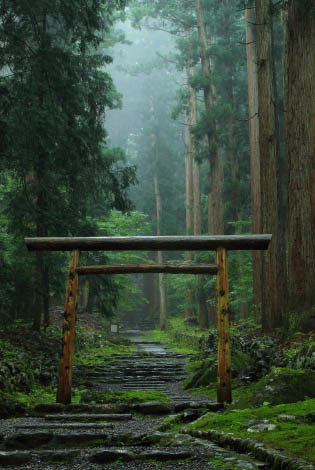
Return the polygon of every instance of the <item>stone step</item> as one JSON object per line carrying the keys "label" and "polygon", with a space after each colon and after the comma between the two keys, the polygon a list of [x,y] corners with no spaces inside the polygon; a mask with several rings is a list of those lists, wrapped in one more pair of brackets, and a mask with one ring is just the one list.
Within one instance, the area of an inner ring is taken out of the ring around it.
{"label": "stone step", "polygon": [[119,414],[98,414],[86,413],[84,414],[78,413],[74,414],[49,414],[45,415],[44,419],[50,421],[71,420],[69,421],[85,420],[89,421],[93,420],[98,421],[102,420],[107,421],[125,421],[133,419],[133,415],[129,413]]}
{"label": "stone step", "polygon": [[[119,445],[122,443],[128,443],[132,436],[130,433],[124,434],[116,434],[100,432],[75,432],[67,433],[61,432],[36,431],[32,432],[22,432],[8,436],[4,441],[4,445],[6,449],[24,450],[39,449],[43,447],[47,450],[62,446],[63,448],[74,447],[87,447],[112,446]],[[132,445],[137,445],[134,441]]]}
{"label": "stone step", "polygon": [[31,430],[36,429],[68,429],[72,430],[81,429],[93,429],[114,428],[113,424],[109,423],[101,423],[91,422],[87,423],[77,422],[73,423],[65,422],[56,423],[48,422],[49,423],[29,424],[21,424],[16,425],[16,429],[27,429]]}
{"label": "stone step", "polygon": [[154,391],[163,393],[167,394],[167,390],[166,389],[161,387],[162,388],[138,388],[128,387],[124,387],[123,386],[122,391],[126,392],[130,392],[147,391]]}

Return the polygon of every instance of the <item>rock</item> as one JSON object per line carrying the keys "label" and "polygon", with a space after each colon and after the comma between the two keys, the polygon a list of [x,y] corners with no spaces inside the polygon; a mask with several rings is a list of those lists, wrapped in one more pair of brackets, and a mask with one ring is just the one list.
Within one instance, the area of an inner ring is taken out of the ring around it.
{"label": "rock", "polygon": [[248,428],[247,431],[250,432],[256,432],[271,431],[276,429],[276,425],[269,423],[262,423]]}
{"label": "rock", "polygon": [[292,415],[280,414],[279,416],[278,414],[277,421],[280,422],[289,422],[296,421],[297,419],[297,417]]}
{"label": "rock", "polygon": [[253,464],[249,462],[246,462],[242,460],[243,461],[237,461],[236,464],[236,468],[242,470],[256,470],[257,467]]}
{"label": "rock", "polygon": [[30,433],[22,433],[14,434],[10,436],[5,439],[5,445],[7,448],[24,449],[31,449],[40,447],[45,444],[52,440],[53,434],[48,432],[32,432],[34,433],[28,432]]}
{"label": "rock", "polygon": [[40,456],[41,461],[50,463],[53,462],[57,462],[70,463],[80,454],[80,450],[43,450],[45,451],[41,451],[37,454]]}
{"label": "rock", "polygon": [[0,466],[9,466],[20,465],[28,462],[31,458],[31,453],[29,452],[10,452],[0,451]]}
{"label": "rock", "polygon": [[50,421],[65,421],[63,420],[72,421],[78,421],[82,420],[86,421],[97,420],[120,421],[124,421],[133,419],[133,415],[129,414],[85,414],[63,414],[49,415],[45,415],[45,420]]}
{"label": "rock", "polygon": [[249,420],[245,422],[244,421],[244,426],[249,427],[260,424],[266,424],[270,422],[267,420],[256,420],[252,419],[254,420]]}
{"label": "rock", "polygon": [[93,444],[97,441],[98,446],[106,443],[111,442],[111,437],[108,433],[96,432],[92,433],[88,432],[72,432],[71,434],[65,433],[59,433],[54,435],[53,443],[58,445],[62,445],[75,447],[79,444],[82,446],[88,446],[89,444]]}
{"label": "rock", "polygon": [[172,406],[166,403],[156,401],[152,401],[150,402],[146,402],[135,405],[134,408],[137,412],[144,414],[165,414],[170,413],[172,410]]}
{"label": "rock", "polygon": [[193,456],[193,453],[189,451],[181,451],[171,452],[173,451],[149,450],[151,451],[144,452],[136,457],[142,460],[152,460],[163,461],[176,460],[185,459],[189,458]]}
{"label": "rock", "polygon": [[169,433],[159,432],[158,431],[148,434],[138,434],[132,435],[128,441],[128,445],[139,446],[137,445],[144,446],[155,445],[161,442],[161,440],[169,440],[173,437],[173,433]]}
{"label": "rock", "polygon": [[91,462],[98,463],[109,463],[118,460],[125,462],[127,462],[135,459],[135,454],[127,450],[121,449],[116,450],[108,449],[102,449],[101,451],[94,453],[88,457]]}
{"label": "rock", "polygon": [[250,406],[261,407],[266,401],[272,405],[291,403],[299,401],[303,401],[306,397],[311,398],[315,397],[315,390],[314,386],[315,380],[315,371],[309,370],[296,370],[285,368],[276,367],[270,373],[251,386],[249,393],[234,402],[234,406],[239,409],[246,408]]}
{"label": "rock", "polygon": [[85,423],[77,422],[65,422],[55,423],[47,422],[49,423],[31,424],[24,424],[16,425],[16,429],[44,429],[72,429],[76,430],[81,429],[95,429],[112,428],[114,427],[112,423],[97,423],[93,422],[89,423],[83,422]]}
{"label": "rock", "polygon": [[65,409],[65,405],[57,403],[53,403],[49,404],[40,404],[34,407],[34,412],[39,413],[59,413],[64,411]]}
{"label": "rock", "polygon": [[224,406],[222,403],[212,402],[202,402],[189,401],[181,403],[175,404],[174,409],[175,412],[180,412],[185,410],[189,408],[194,409],[206,409],[209,411],[218,411],[224,408]]}

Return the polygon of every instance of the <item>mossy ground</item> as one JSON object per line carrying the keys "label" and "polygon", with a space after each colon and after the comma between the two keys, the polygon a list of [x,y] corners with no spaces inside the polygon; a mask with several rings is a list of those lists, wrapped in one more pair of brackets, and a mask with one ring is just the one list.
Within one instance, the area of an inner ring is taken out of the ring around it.
{"label": "mossy ground", "polygon": [[201,330],[197,327],[193,327],[185,323],[184,319],[180,318],[170,318],[167,323],[167,327],[165,331],[158,330],[158,329],[148,333],[146,338],[167,343],[174,351],[188,354],[192,354],[200,352],[200,347],[202,343],[202,340],[206,338],[207,334],[204,330]]}
{"label": "mossy ground", "polygon": [[[165,419],[165,431],[180,432],[183,427],[198,430],[217,430],[232,434],[238,437],[248,438],[263,442],[268,446],[279,449],[289,456],[296,457],[302,457],[315,464],[315,448],[314,444],[315,424],[306,416],[315,413],[315,385],[312,370],[280,368],[275,367],[272,372],[258,381],[241,386],[238,378],[232,379],[233,404],[227,406],[223,413],[209,413],[195,423],[187,426],[179,424],[171,420],[167,425],[168,418]],[[190,374],[196,376],[196,383],[207,384],[189,389],[189,393],[207,396],[215,401],[217,397],[216,372],[213,368],[215,362],[215,357],[210,355],[206,359],[199,356],[200,350],[196,347],[185,350],[197,354],[187,361]],[[302,341],[295,343],[290,342],[283,345],[283,354],[292,357],[292,366],[296,367],[295,356],[298,356],[300,363],[305,366],[303,351],[310,351],[312,338],[308,335],[305,339],[305,347]],[[185,329],[183,320],[179,320],[172,323],[169,331],[162,334],[155,334],[156,338],[160,337],[173,348],[178,336],[173,334],[176,327],[185,337]],[[254,420],[267,420],[276,426],[275,431],[250,432],[244,422]],[[238,372],[247,364],[249,358],[242,354],[234,356],[234,370]],[[296,420],[284,422],[280,422],[276,419],[281,414],[297,416]],[[196,339],[191,343],[197,345],[202,336],[202,332],[194,332],[194,328],[189,328],[190,335],[195,335]],[[274,388],[275,393],[269,395],[261,392]],[[216,465],[220,468],[225,468],[219,458]],[[277,379],[282,386],[279,390],[275,386]],[[304,393],[302,389],[306,384],[309,391]],[[297,392],[305,399],[298,398]],[[307,354],[309,364],[311,355]],[[208,368],[208,373],[204,370]]]}
{"label": "mossy ground", "polygon": [[81,403],[89,403],[93,402],[99,404],[119,403],[128,404],[134,404],[152,401],[169,402],[170,398],[166,394],[162,392],[150,390],[141,390],[137,391],[127,391],[123,392],[119,391],[115,392],[101,392],[87,391],[82,394],[80,399]]}
{"label": "mossy ground", "polygon": [[[195,423],[188,425],[188,429],[201,430],[216,430],[232,434],[238,437],[249,438],[263,442],[269,446],[282,450],[286,455],[301,457],[315,463],[315,449],[314,444],[315,424],[308,415],[315,412],[315,399],[312,399],[289,404],[272,406],[265,406],[254,409],[248,409],[240,410],[236,409],[228,410],[223,413],[209,413]],[[244,424],[250,420],[267,420],[271,423],[276,425],[276,429],[272,431],[254,432],[248,432],[249,425]],[[293,421],[279,422],[277,419],[280,414],[295,416],[298,418]]]}
{"label": "mossy ground", "polygon": [[[62,334],[61,327],[53,326],[40,333],[33,331],[30,325],[23,325],[19,323],[14,325],[0,335],[0,377],[2,369],[6,375],[0,385],[0,416],[4,418],[26,414],[27,410],[41,403],[54,403],[56,399],[56,387],[58,372],[59,354],[61,350],[61,340]],[[103,364],[117,354],[129,354],[134,348],[123,338],[113,338],[104,330],[96,330],[85,325],[77,325],[74,365],[94,366]],[[80,403],[81,395],[86,392],[86,389],[72,388],[72,403]],[[47,383],[40,383],[43,377],[48,378]],[[9,369],[10,377],[6,377]],[[16,376],[21,377],[18,382]]]}

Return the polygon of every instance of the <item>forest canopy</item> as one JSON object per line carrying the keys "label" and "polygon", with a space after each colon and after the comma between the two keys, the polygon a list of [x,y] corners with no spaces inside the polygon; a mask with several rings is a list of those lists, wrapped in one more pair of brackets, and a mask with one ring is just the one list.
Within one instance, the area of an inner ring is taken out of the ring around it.
{"label": "forest canopy", "polygon": [[[314,325],[315,230],[314,125],[315,16],[312,2],[308,0],[272,1],[184,0],[83,1],[7,1],[0,7],[0,137],[0,214],[1,316],[8,320],[12,318],[34,319],[34,327],[39,329],[42,312],[48,325],[50,304],[61,302],[65,282],[60,273],[66,266],[64,255],[27,254],[23,240],[25,236],[67,236],[120,235],[127,226],[128,234],[176,235],[272,233],[272,242],[267,253],[229,253],[230,304],[233,320],[253,321],[267,332],[278,328],[311,330]],[[197,321],[202,329],[216,324],[215,279],[202,276],[166,276],[161,274],[143,279],[92,280],[84,285],[87,298],[83,308],[100,310],[107,315],[137,314],[144,311],[164,328],[167,317],[179,315]],[[213,262],[213,255],[206,253],[194,254],[159,253],[156,262]],[[87,255],[86,262],[104,263],[112,257]],[[123,299],[126,292],[132,293],[129,307]],[[146,258],[153,262],[155,254]]]}

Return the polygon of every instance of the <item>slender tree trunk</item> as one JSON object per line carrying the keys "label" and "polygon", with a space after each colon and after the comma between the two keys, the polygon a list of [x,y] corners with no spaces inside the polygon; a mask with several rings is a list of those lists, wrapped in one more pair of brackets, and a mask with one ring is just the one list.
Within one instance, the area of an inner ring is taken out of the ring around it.
{"label": "slender tree trunk", "polygon": [[85,313],[87,310],[88,303],[89,297],[89,282],[86,282],[83,287],[82,292],[82,308]]}
{"label": "slender tree trunk", "polygon": [[[254,1],[251,1],[245,11],[246,19],[246,47],[247,65],[248,87],[248,105],[249,127],[250,158],[251,176],[251,205],[252,233],[261,233],[261,200],[260,177],[260,160],[259,137],[258,100],[258,85],[257,62],[256,35],[256,13],[254,7]],[[259,251],[253,251],[252,255],[253,277],[253,291],[254,319],[257,324],[260,320],[262,297],[261,272],[262,272],[262,253]]]}
{"label": "slender tree trunk", "polygon": [[50,324],[50,313],[49,309],[50,305],[49,290],[49,270],[47,264],[43,269],[42,275],[43,285],[43,300],[44,320],[44,327],[46,328],[51,325]]}
{"label": "slender tree trunk", "polygon": [[314,78],[315,64],[315,16],[309,11],[313,5],[312,1],[301,2],[296,0],[290,0],[285,20],[285,48],[284,71],[285,106],[285,131],[286,151],[288,166],[287,182],[288,186],[288,255],[289,311],[296,313],[296,326],[305,330],[311,330],[315,323],[312,319],[312,310],[315,304],[315,291],[314,287],[315,271],[315,82]]}
{"label": "slender tree trunk", "polygon": [[[200,165],[196,159],[197,153],[197,145],[195,139],[191,138],[191,147],[193,171],[193,195],[194,235],[200,235],[202,231],[201,210],[200,166]],[[208,315],[206,306],[205,297],[202,291],[202,276],[197,274],[196,279],[197,312],[198,310],[198,323],[201,328],[206,328],[208,325]],[[191,113],[190,118],[191,125],[195,127],[197,120],[197,108],[196,91],[190,87],[190,109]],[[192,78],[194,74],[194,69],[191,67],[189,73]]]}
{"label": "slender tree trunk", "polygon": [[[164,282],[164,274],[160,272],[158,276],[159,282],[160,304],[160,329],[164,331],[166,324],[166,295]],[[161,224],[161,217],[162,211],[161,198],[160,194],[158,177],[156,172],[154,176],[154,185],[156,204],[156,209],[157,231],[157,236],[160,236],[161,232],[160,228]],[[158,264],[163,264],[163,255],[162,251],[157,251],[157,260]]]}
{"label": "slender tree trunk", "polygon": [[277,111],[277,99],[273,47],[272,5],[270,0],[256,0],[257,42],[258,69],[259,121],[259,126],[261,190],[261,220],[263,233],[272,233],[273,237],[268,252],[263,255],[262,268],[262,325],[265,332],[281,326],[283,306],[286,296],[285,251],[281,237],[280,201],[278,173],[280,168],[279,131]]}
{"label": "slender tree trunk", "polygon": [[[223,223],[223,204],[222,199],[224,178],[223,173],[222,151],[218,148],[216,152],[211,149],[211,144],[212,140],[217,140],[217,123],[213,122],[209,123],[209,127],[206,139],[209,157],[208,161],[210,169],[209,174],[210,184],[212,191],[208,195],[208,232],[215,234],[223,234],[224,230]],[[213,85],[211,87],[211,64],[207,54],[208,42],[206,34],[203,12],[201,6],[200,0],[195,0],[195,6],[200,44],[200,48],[202,71],[204,78],[204,98],[206,111],[209,112],[216,98],[216,91]]]}
{"label": "slender tree trunk", "polygon": [[[153,178],[156,208],[156,232],[157,236],[161,235],[162,207],[160,190],[159,183],[159,167],[159,155],[157,143],[157,136],[154,130],[152,134],[152,149],[154,157],[154,176]],[[159,272],[158,276],[158,280],[160,313],[160,320],[159,322],[161,331],[164,330],[166,325],[166,294],[164,282],[164,274]],[[157,255],[157,260],[158,264],[163,264],[163,252],[158,250]],[[152,99],[151,101],[150,107],[151,113],[151,117],[154,121],[154,105]]]}
{"label": "slender tree trunk", "polygon": [[42,253],[36,251],[36,282],[34,296],[34,305],[33,318],[33,322],[32,329],[39,332],[41,328],[42,316],[42,286],[41,282],[42,278],[41,276],[42,258]]}
{"label": "slender tree trunk", "polygon": [[[45,327],[50,324],[49,305],[49,269],[45,257],[37,252],[36,257],[37,288],[36,290],[33,329],[39,331],[41,326],[42,309],[44,312],[44,323]],[[36,187],[36,195],[34,198],[36,218],[36,233],[37,237],[44,237],[48,235],[47,230],[47,221],[45,221],[47,206],[45,186],[43,182],[46,170],[45,166],[47,154],[39,143],[37,167],[33,169],[34,180]],[[44,7],[40,31],[42,46],[41,53],[43,57],[46,44],[47,22],[47,13]],[[43,111],[45,109],[44,92],[41,86],[38,91],[38,100]],[[45,67],[42,60],[40,67],[40,72],[44,82],[45,71]],[[39,138],[43,130],[40,122],[38,125],[38,132]]]}
{"label": "slender tree trunk", "polygon": [[[185,112],[185,127],[184,131],[185,139],[185,170],[186,192],[186,234],[191,236],[193,229],[193,190],[192,167],[191,135],[190,134],[191,116],[190,107],[189,111]],[[193,312],[192,303],[193,305],[193,294],[191,289],[187,287],[185,295],[187,305],[185,309],[184,315],[187,319],[192,316]],[[184,70],[184,85],[186,90],[189,90],[188,77],[188,73],[186,67]],[[192,262],[193,257],[191,251],[185,253],[185,258],[186,262]]]}

